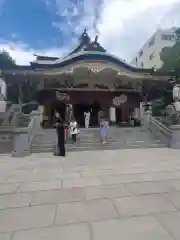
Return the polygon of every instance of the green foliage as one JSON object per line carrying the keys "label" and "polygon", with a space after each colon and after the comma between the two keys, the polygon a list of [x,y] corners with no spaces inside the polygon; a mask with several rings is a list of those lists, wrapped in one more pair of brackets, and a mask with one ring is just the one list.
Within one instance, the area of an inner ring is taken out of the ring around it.
{"label": "green foliage", "polygon": [[[176,71],[179,75],[180,71],[180,28],[176,30],[176,38],[177,40],[174,46],[170,47],[165,47],[161,52],[160,57],[163,62],[163,66],[159,69],[156,71],[160,72],[164,72],[167,74],[171,73],[173,70],[175,75]],[[162,92],[161,99],[162,97],[162,105],[165,109],[167,105],[171,104],[173,100],[172,97],[172,92],[173,86],[170,84],[168,84],[166,88]],[[180,81],[180,77],[178,76],[174,76],[174,80],[179,81]]]}
{"label": "green foliage", "polygon": [[161,71],[170,72],[174,69],[175,70],[180,70],[180,29],[179,27],[176,31],[176,42],[174,46],[170,47],[165,47],[161,52],[160,57],[163,62],[163,65],[161,69],[158,70]]}
{"label": "green foliage", "polygon": [[164,62],[162,68],[159,70],[169,72],[173,70],[173,69],[178,70],[180,70],[180,43],[179,41],[172,47],[167,47],[163,49],[160,55],[161,60]]}
{"label": "green foliage", "polygon": [[9,54],[9,53],[4,50],[0,52],[0,68],[2,69],[10,66],[10,67],[15,65],[15,61],[13,60]]}
{"label": "green foliage", "polygon": [[152,103],[152,115],[155,116],[162,116],[163,114],[164,106],[163,101],[156,101]]}
{"label": "green foliage", "polygon": [[30,114],[32,111],[37,110],[38,105],[34,103],[28,103],[22,107],[22,112],[25,114]]}

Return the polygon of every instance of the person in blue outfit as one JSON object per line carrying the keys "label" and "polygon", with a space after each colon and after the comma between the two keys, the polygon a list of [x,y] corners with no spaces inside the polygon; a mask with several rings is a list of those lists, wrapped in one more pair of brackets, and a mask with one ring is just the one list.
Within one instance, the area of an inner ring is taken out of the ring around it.
{"label": "person in blue outfit", "polygon": [[100,133],[102,144],[106,144],[107,142],[108,132],[109,124],[107,120],[105,119],[103,119],[100,124]]}

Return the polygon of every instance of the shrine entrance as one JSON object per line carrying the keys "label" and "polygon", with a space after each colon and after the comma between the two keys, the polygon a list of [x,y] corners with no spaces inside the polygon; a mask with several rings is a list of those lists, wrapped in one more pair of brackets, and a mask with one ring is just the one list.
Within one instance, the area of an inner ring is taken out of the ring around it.
{"label": "shrine entrance", "polygon": [[74,104],[73,107],[73,113],[76,120],[80,126],[80,127],[84,127],[85,125],[84,113],[89,111],[90,112],[91,112],[90,122],[90,126],[93,127],[98,126],[99,124],[99,118],[100,104],[97,102],[95,101],[91,104],[84,103]]}
{"label": "shrine entrance", "polygon": [[115,108],[116,124],[120,124],[118,123],[122,122],[122,109],[120,108]]}

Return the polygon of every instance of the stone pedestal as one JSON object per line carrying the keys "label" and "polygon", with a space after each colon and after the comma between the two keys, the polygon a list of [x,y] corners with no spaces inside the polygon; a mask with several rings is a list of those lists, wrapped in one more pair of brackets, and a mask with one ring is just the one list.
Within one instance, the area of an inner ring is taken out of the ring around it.
{"label": "stone pedestal", "polygon": [[28,132],[28,128],[22,128],[20,129],[16,129],[14,130],[13,139],[13,147],[12,156],[15,157],[22,157],[27,156],[31,154],[29,143]]}
{"label": "stone pedestal", "polygon": [[0,113],[5,113],[6,111],[7,104],[6,101],[0,99]]}
{"label": "stone pedestal", "polygon": [[170,141],[170,145],[169,143],[170,148],[175,149],[180,149],[180,125],[174,125],[170,127],[170,129],[172,132],[172,137]]}
{"label": "stone pedestal", "polygon": [[31,116],[31,120],[29,123],[28,127],[19,128],[15,128],[13,134],[13,147],[12,156],[15,157],[22,157],[27,156],[31,154],[31,144],[35,135],[40,129],[40,112],[38,111],[32,111]]}

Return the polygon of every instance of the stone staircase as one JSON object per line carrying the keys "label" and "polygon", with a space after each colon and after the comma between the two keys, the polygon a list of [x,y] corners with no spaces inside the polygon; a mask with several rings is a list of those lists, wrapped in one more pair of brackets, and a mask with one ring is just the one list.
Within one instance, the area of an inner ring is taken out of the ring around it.
{"label": "stone staircase", "polygon": [[[142,128],[138,127],[136,128],[126,128],[110,127],[109,131],[108,144],[102,145],[99,139],[99,129],[94,129],[96,128],[90,129],[81,129],[78,135],[77,142],[73,145],[70,137],[68,137],[66,147],[67,145],[67,151],[81,151],[98,150],[127,149],[140,148],[138,149],[145,148],[156,148],[167,147],[161,141],[161,140],[153,136],[150,132],[146,131]],[[37,132],[33,140],[32,145],[32,153],[49,152],[53,152],[53,147],[56,141],[56,133],[54,129],[47,130],[41,130]]]}

